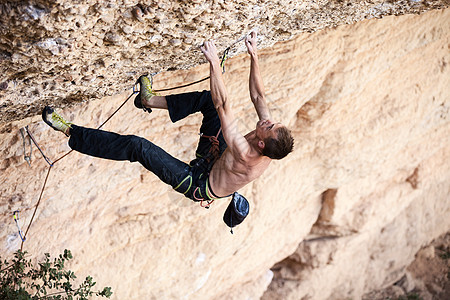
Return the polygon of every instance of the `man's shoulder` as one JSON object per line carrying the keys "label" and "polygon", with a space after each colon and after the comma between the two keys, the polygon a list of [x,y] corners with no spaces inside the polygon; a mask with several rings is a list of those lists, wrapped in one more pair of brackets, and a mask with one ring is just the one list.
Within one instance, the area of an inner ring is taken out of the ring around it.
{"label": "man's shoulder", "polygon": [[239,155],[238,158],[234,157],[234,168],[238,168],[239,165],[241,170],[242,169],[249,173],[254,171],[259,172],[263,172],[267,167],[272,160],[268,157],[261,154],[255,151],[251,151],[247,153],[242,153],[242,155]]}

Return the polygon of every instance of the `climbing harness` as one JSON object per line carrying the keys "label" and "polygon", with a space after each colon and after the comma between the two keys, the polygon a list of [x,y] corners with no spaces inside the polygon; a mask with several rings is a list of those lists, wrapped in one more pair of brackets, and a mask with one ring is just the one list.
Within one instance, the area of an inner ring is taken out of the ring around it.
{"label": "climbing harness", "polygon": [[[222,130],[222,128],[220,128],[216,136],[207,136],[202,133],[199,133],[200,137],[207,138],[208,138],[211,143],[211,148],[210,146],[209,152],[213,157],[212,161],[208,156],[204,159],[210,164],[214,163],[219,157],[220,153],[220,144],[218,138]],[[196,200],[200,201],[200,206],[209,209],[210,205],[214,202],[215,199],[207,200],[203,197],[202,198],[198,198],[194,195],[199,188],[200,187],[197,187],[193,194],[193,196]],[[207,205],[203,205],[203,201],[206,201]],[[209,176],[209,172],[208,171],[207,176]],[[208,197],[208,194],[204,196]],[[206,188],[206,193],[207,191],[207,186]]]}
{"label": "climbing harness", "polygon": [[26,239],[26,238],[23,234],[23,233],[19,224],[19,211],[17,210],[13,212],[13,217],[15,222],[18,229],[18,232],[20,237],[23,243]]}
{"label": "climbing harness", "polygon": [[201,136],[199,137],[208,138],[211,143],[211,147],[209,151],[214,157],[214,160],[217,160],[219,157],[220,153],[220,149],[219,145],[220,145],[218,138],[222,130],[222,128],[220,128],[216,136],[207,136],[202,133],[198,134]]}
{"label": "climbing harness", "polygon": [[[41,201],[52,167],[58,162],[70,154],[73,150],[69,151],[57,159],[53,162],[46,156],[26,126],[25,130],[28,136],[38,149],[47,163],[50,165],[36,205],[24,235],[18,223],[18,215],[19,211],[14,211],[14,219],[19,230],[19,234],[22,240],[21,247],[21,251],[23,250],[24,242],[32,224]],[[101,129],[129,100],[135,94],[139,93],[136,84],[133,86],[131,95],[96,129]],[[232,46],[243,40],[247,36],[243,36],[235,42],[225,49],[221,62],[222,72],[225,73],[225,62],[228,57],[228,54]],[[190,86],[206,80],[210,78],[209,76],[188,84],[179,86],[157,90],[153,90],[156,92],[168,91]],[[220,130],[215,138],[201,135],[206,138],[211,138],[212,146],[218,148],[218,142],[217,138],[220,133]],[[215,200],[206,200],[202,198],[200,204],[203,207],[209,208],[210,204]],[[30,151],[30,155],[24,155],[27,162],[31,159],[31,149]],[[24,140],[24,146],[25,144],[25,136],[23,131],[21,129],[21,133]],[[161,73],[159,72],[150,74],[151,77]],[[203,201],[208,202],[204,207]],[[192,177],[189,189],[185,193],[189,190],[192,183]]]}
{"label": "climbing harness", "polygon": [[[205,208],[208,209],[209,209],[211,204],[216,200],[214,199],[209,199],[211,200],[204,199],[206,198],[201,195],[200,187],[196,187],[196,188],[193,193],[193,196],[195,200],[200,201],[200,206]],[[197,190],[201,198],[199,198],[195,195],[197,192]],[[206,204],[205,205],[202,203],[206,202]],[[206,195],[205,195],[206,197],[208,196]]]}

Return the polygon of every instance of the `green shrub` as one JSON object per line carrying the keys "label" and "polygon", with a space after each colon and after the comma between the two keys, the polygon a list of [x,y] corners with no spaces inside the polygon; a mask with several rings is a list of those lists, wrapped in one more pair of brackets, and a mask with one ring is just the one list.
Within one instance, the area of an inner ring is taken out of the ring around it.
{"label": "green shrub", "polygon": [[30,260],[25,259],[26,252],[19,250],[14,253],[14,257],[9,261],[2,261],[0,256],[0,299],[28,300],[49,299],[74,299],[87,300],[89,296],[94,295],[109,298],[112,294],[110,287],[106,287],[101,291],[91,291],[95,284],[92,277],[88,276],[83,283],[76,287],[72,285],[76,277],[72,271],[66,270],[64,266],[66,261],[72,259],[72,255],[70,251],[66,250],[60,255],[51,262],[50,255],[46,252],[44,261],[38,263],[38,266],[33,266]]}
{"label": "green shrub", "polygon": [[396,300],[423,300],[423,299],[419,294],[412,292],[410,293],[409,293],[405,296],[401,296]]}

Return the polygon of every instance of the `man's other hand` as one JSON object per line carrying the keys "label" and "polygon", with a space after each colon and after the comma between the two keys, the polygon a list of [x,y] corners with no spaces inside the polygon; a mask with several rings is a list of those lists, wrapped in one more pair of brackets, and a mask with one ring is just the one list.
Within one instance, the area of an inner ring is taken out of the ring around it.
{"label": "man's other hand", "polygon": [[216,47],[213,41],[205,41],[203,45],[202,47],[201,45],[201,50],[205,56],[205,57],[211,64],[215,63],[219,63],[219,58],[218,56]]}
{"label": "man's other hand", "polygon": [[253,31],[246,37],[245,42],[248,52],[250,55],[254,55],[257,54],[257,33],[254,31]]}

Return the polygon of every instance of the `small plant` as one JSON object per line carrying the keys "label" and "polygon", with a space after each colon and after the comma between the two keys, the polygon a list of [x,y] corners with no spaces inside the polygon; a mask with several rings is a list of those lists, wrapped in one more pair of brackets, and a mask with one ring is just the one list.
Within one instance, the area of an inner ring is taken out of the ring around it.
{"label": "small plant", "polygon": [[404,296],[400,296],[397,300],[423,300],[423,299],[419,294],[412,292]]}
{"label": "small plant", "polygon": [[448,251],[447,251],[443,252],[443,253],[439,255],[443,260],[448,260],[450,257],[450,252]]}
{"label": "small plant", "polygon": [[65,262],[73,258],[71,252],[67,250],[52,262],[50,260],[50,255],[46,252],[44,261],[39,263],[35,268],[30,261],[25,258],[26,253],[19,250],[14,253],[14,258],[9,262],[0,258],[0,299],[28,300],[49,299],[57,300],[64,299],[74,299],[87,300],[89,296],[94,295],[109,298],[112,294],[110,287],[106,287],[101,291],[93,291],[91,290],[96,284],[90,276],[86,277],[85,281],[77,287],[73,287],[72,283],[76,277],[74,273],[69,270],[65,270]]}

